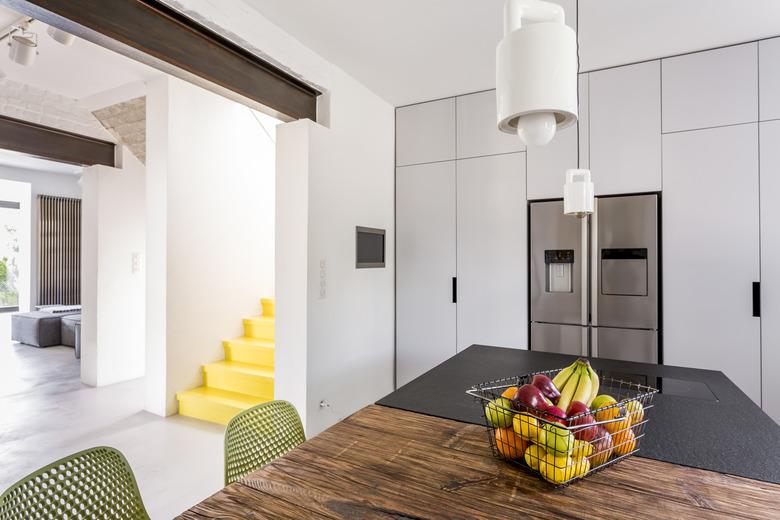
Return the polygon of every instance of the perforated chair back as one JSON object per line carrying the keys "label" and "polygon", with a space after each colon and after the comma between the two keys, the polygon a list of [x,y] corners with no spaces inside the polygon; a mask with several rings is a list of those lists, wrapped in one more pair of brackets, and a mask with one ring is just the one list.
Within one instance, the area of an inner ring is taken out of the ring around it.
{"label": "perforated chair back", "polygon": [[108,447],[96,447],[79,452],[59,460],[23,478],[0,495],[0,520],[95,518],[112,518],[134,520],[149,520],[132,470],[125,458],[118,450]]}
{"label": "perforated chair back", "polygon": [[238,414],[228,423],[225,435],[225,485],[230,484],[288,452],[305,441],[305,435],[300,418],[294,406],[286,401],[277,400],[257,405]]}

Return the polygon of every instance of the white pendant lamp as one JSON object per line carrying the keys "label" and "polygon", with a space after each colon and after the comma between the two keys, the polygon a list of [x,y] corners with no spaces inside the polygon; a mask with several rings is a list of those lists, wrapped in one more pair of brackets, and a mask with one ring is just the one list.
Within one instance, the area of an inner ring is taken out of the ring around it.
{"label": "white pendant lamp", "polygon": [[12,61],[21,65],[28,66],[33,64],[37,55],[37,35],[34,33],[22,32],[24,33],[12,35],[10,45],[9,56]]}
{"label": "white pendant lamp", "polygon": [[595,202],[594,185],[591,179],[591,172],[587,169],[570,169],[566,171],[566,181],[564,187],[564,214],[583,218],[593,213]]}
{"label": "white pendant lamp", "polygon": [[504,36],[496,48],[498,128],[505,133],[516,133],[527,145],[540,146],[549,143],[557,131],[577,122],[577,44],[575,32],[566,25],[563,8],[556,4],[539,0],[506,0],[504,12]]}
{"label": "white pendant lamp", "polygon": [[71,46],[75,39],[75,36],[69,33],[55,27],[49,26],[47,30],[47,34],[53,39],[59,43],[66,46]]}

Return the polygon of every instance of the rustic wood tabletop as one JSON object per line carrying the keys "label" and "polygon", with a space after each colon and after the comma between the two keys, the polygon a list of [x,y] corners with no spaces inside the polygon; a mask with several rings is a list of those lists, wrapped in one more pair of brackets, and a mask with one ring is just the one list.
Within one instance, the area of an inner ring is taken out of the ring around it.
{"label": "rustic wood tabletop", "polygon": [[774,518],[778,513],[780,486],[763,482],[647,459],[632,457],[560,490],[519,468],[494,457],[483,427],[371,404],[270,464],[187,510],[179,519],[232,518],[594,518]]}

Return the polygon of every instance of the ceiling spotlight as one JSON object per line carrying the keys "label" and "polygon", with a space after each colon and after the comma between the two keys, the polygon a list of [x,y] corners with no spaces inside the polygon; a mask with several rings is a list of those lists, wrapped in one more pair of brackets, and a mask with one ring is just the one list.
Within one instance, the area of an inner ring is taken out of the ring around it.
{"label": "ceiling spotlight", "polygon": [[59,43],[66,46],[71,46],[75,39],[75,36],[67,32],[49,25],[47,30],[47,34],[53,39]]}
{"label": "ceiling spotlight", "polygon": [[33,64],[37,55],[37,34],[30,32],[23,32],[20,34],[15,34],[10,37],[10,45],[9,56],[12,61],[21,65],[28,66]]}
{"label": "ceiling spotlight", "polygon": [[506,0],[504,12],[504,35],[496,50],[498,127],[503,132],[516,134],[528,145],[540,146],[549,143],[557,131],[577,121],[577,44],[575,32],[566,25],[563,8],[556,4],[540,0]]}

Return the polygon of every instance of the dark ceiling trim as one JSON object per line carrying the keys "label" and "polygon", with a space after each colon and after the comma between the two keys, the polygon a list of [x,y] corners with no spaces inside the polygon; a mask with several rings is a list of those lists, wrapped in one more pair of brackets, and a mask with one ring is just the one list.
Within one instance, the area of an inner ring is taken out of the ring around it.
{"label": "dark ceiling trim", "polygon": [[78,165],[91,166],[97,164],[116,167],[116,145],[110,142],[41,125],[5,116],[0,115],[0,148],[14,151],[46,159]]}
{"label": "dark ceiling trim", "polygon": [[[155,0],[0,0],[0,4],[115,51],[145,62],[189,81],[194,76],[262,105],[290,120],[306,118],[316,121],[317,96],[322,94],[313,87],[161,2]],[[161,67],[160,63],[174,67]],[[144,59],[145,55],[153,60]]]}

